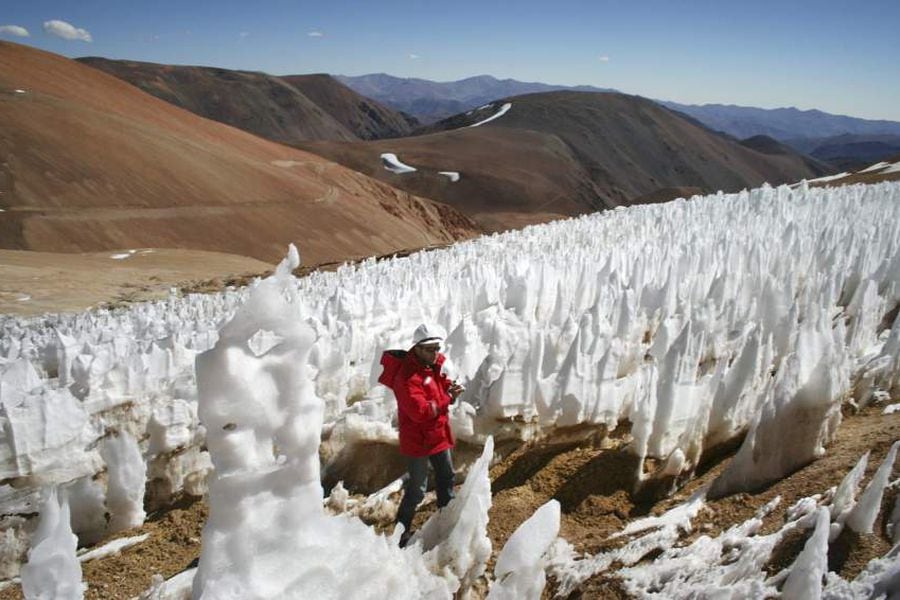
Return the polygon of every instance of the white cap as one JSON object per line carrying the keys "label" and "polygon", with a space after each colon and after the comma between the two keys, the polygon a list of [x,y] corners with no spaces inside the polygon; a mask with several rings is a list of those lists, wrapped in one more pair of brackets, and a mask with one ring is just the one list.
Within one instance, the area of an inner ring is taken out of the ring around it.
{"label": "white cap", "polygon": [[445,336],[445,332],[440,326],[423,324],[417,327],[413,335],[413,346],[425,343],[441,341]]}

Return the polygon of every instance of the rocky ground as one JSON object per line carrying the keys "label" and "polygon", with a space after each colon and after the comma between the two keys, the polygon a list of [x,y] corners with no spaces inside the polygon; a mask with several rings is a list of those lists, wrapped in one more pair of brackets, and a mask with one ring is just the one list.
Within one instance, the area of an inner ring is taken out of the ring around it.
{"label": "rocky ground", "polygon": [[[562,504],[561,534],[580,552],[595,553],[613,546],[607,537],[638,517],[661,513],[685,500],[690,494],[713,480],[729,461],[734,448],[709,458],[696,477],[662,500],[636,497],[629,493],[637,462],[621,449],[628,442],[623,427],[606,437],[586,428],[559,432],[550,438],[516,447],[491,469],[493,499],[488,530],[496,554],[519,524],[552,497]],[[678,543],[687,543],[700,534],[714,536],[730,526],[746,520],[777,495],[783,499],[776,510],[766,517],[762,533],[770,533],[782,525],[786,508],[802,497],[818,494],[837,484],[867,450],[872,450],[864,483],[869,479],[886,454],[892,442],[900,438],[900,413],[885,416],[877,405],[855,414],[846,414],[836,438],[823,457],[782,480],[754,493],[742,493],[710,501],[694,521],[693,531]],[[150,515],[142,527],[117,534],[118,538],[149,533],[149,539],[115,556],[84,562],[82,566],[87,587],[86,599],[133,598],[149,587],[154,573],[168,578],[192,565],[199,556],[201,531],[208,512],[205,500],[184,500],[174,507]],[[875,535],[844,535],[830,548],[829,567],[845,578],[852,579],[874,557],[883,555],[891,548],[882,522],[884,514],[889,514],[898,492],[895,488],[886,492]],[[600,573],[588,581],[569,598],[625,598],[629,597],[615,577]],[[769,565],[773,574],[793,562],[811,532],[790,535],[774,552]],[[0,591],[0,600],[22,597],[17,585]],[[420,525],[434,509],[433,503],[419,511],[415,525]],[[555,588],[552,579],[544,595],[549,598]],[[390,523],[373,523],[380,529],[388,529]]]}

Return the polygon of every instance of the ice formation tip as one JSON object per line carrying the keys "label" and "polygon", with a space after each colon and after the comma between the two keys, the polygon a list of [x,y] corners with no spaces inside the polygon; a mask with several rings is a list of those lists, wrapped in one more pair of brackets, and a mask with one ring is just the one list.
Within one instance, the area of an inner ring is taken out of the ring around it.
{"label": "ice formation tip", "polygon": [[300,257],[299,252],[296,246],[292,242],[289,246],[287,257],[289,269],[292,271],[300,266]]}

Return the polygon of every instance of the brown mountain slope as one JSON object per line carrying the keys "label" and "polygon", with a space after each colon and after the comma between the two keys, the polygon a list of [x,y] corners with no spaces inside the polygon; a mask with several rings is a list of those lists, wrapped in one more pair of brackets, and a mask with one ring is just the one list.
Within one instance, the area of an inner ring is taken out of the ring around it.
{"label": "brown mountain slope", "polygon": [[[734,191],[768,182],[776,185],[822,174],[795,155],[766,155],[716,134],[648,100],[637,97],[609,93],[553,92],[513,97],[452,118],[421,131],[427,134],[412,138],[364,143],[305,142],[299,146],[410,191],[444,201],[462,210],[490,229],[501,229],[544,220],[551,214],[571,215],[606,207],[670,198],[679,189],[699,192]],[[380,154],[393,151],[402,162],[418,169],[415,173],[394,174],[383,167]],[[507,114],[477,127],[468,127],[497,113],[506,102],[512,104]],[[437,171],[459,171],[460,181],[452,183]]]}
{"label": "brown mountain slope", "polygon": [[197,116],[155,98],[114,77],[62,57],[17,44],[0,42],[0,210],[0,248],[71,252],[142,247],[163,247],[219,251],[273,261],[282,257],[288,242],[296,242],[306,264],[391,252],[396,249],[450,241],[474,233],[473,223],[448,208],[397,190],[322,159]]}
{"label": "brown mountain slope", "polygon": [[313,140],[345,140],[390,138],[408,135],[419,125],[416,120],[357,93],[326,74],[275,76],[257,72],[238,71],[208,67],[165,65],[133,61],[113,60],[97,57],[84,57],[77,60],[122,79],[159,98],[202,116],[225,123],[266,138],[285,143]]}
{"label": "brown mountain slope", "polygon": [[[422,196],[441,199],[472,218],[488,231],[500,231],[601,209],[593,183],[568,146],[557,137],[526,130],[474,128],[417,137],[361,143],[307,142],[302,147],[355,169],[365,174]],[[395,153],[404,164],[414,165],[418,170],[412,173],[397,174],[386,170],[380,157],[381,153]],[[454,182],[440,171],[461,173],[459,180]]]}
{"label": "brown mountain slope", "polygon": [[229,70],[209,67],[167,65],[132,61],[111,60],[98,57],[84,57],[76,60],[115,76],[136,86],[148,93],[198,115],[236,127],[268,139],[285,143],[316,139],[337,140],[354,140],[358,137],[347,127],[336,120],[326,111],[295,88],[279,78],[264,73]]}
{"label": "brown mountain slope", "polygon": [[418,121],[414,118],[391,109],[352,90],[327,74],[280,76],[281,80],[286,82],[298,90],[355,134],[358,138],[366,140],[401,137],[409,135],[418,125]]}
{"label": "brown mountain slope", "polygon": [[800,154],[792,148],[768,136],[762,135],[759,135],[739,141],[741,145],[760,153],[772,156],[784,156],[786,161],[792,161],[806,165],[813,173],[822,174],[834,171],[834,167],[811,156]]}

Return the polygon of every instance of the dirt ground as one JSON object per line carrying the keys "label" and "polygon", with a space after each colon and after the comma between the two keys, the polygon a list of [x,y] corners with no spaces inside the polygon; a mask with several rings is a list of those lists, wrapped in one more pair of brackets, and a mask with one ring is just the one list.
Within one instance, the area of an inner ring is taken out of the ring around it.
{"label": "dirt ground", "polygon": [[[135,597],[150,587],[152,576],[157,573],[168,578],[186,569],[199,557],[201,533],[208,512],[206,502],[202,500],[184,500],[167,510],[149,515],[147,521],[141,527],[122,532],[98,543],[96,547],[118,538],[149,534],[149,538],[143,542],[128,548],[117,555],[82,563],[83,579],[87,584],[85,598],[89,600],[126,599]],[[16,585],[0,591],[0,599],[5,600],[22,598],[20,587]]]}
{"label": "dirt ground", "polygon": [[[494,494],[489,533],[497,551],[522,519],[552,497],[558,499],[562,506],[561,536],[571,542],[579,552],[597,553],[612,546],[604,539],[636,518],[650,514],[657,515],[685,501],[697,489],[712,482],[730,461],[733,451],[702,466],[706,469],[670,497],[657,501],[636,499],[627,493],[635,467],[625,453],[594,448],[591,443],[567,448],[550,440],[521,449],[492,470]],[[757,510],[777,496],[782,497],[778,508],[765,518],[761,534],[771,533],[783,526],[786,509],[801,498],[821,493],[838,484],[866,451],[871,450],[864,482],[865,486],[886,455],[892,443],[900,438],[900,414],[882,415],[880,407],[870,407],[857,414],[845,416],[837,435],[823,457],[779,481],[753,493],[741,493],[710,501],[694,521],[694,533],[683,538],[678,544],[688,543],[700,535],[716,536],[727,528],[751,518]],[[829,569],[848,579],[854,578],[871,559],[885,554],[892,547],[884,530],[883,516],[891,512],[897,491],[887,490],[874,534],[861,536],[844,533],[829,549]],[[572,598],[613,598],[628,597],[616,581],[604,573],[585,582]],[[774,552],[770,564],[771,575],[793,563],[812,531],[787,538]],[[513,487],[502,485],[503,480],[515,469],[524,469],[517,477],[522,483]],[[900,472],[899,460],[894,469],[894,480]]]}
{"label": "dirt ground", "polygon": [[[669,497],[658,500],[629,494],[637,463],[623,450],[628,437],[622,428],[603,438],[585,428],[563,432],[545,440],[519,446],[491,469],[493,499],[488,530],[494,549],[494,558],[513,531],[542,504],[554,497],[562,504],[561,534],[580,552],[596,553],[611,546],[606,538],[632,520],[650,514],[658,514],[684,501],[692,492],[712,481],[730,461],[731,453],[713,457],[698,476]],[[685,544],[701,534],[714,536],[729,527],[750,518],[759,508],[778,495],[783,501],[765,520],[762,533],[770,533],[782,525],[786,508],[801,498],[823,492],[836,485],[868,449],[872,451],[863,483],[867,483],[895,440],[900,439],[900,413],[882,416],[880,407],[872,407],[845,417],[836,437],[823,457],[782,480],[753,493],[742,493],[709,502],[694,522],[694,533],[681,540]],[[167,578],[191,566],[199,556],[201,531],[207,515],[205,500],[184,500],[173,508],[151,515],[143,527],[120,533],[116,537],[150,534],[149,539],[116,555],[82,564],[88,599],[133,598],[150,586],[152,574],[158,573]],[[874,535],[844,535],[831,545],[828,568],[851,580],[869,560],[886,553],[890,547],[881,518],[890,512],[898,492],[887,490]],[[571,598],[628,598],[617,579],[607,574],[600,574],[587,581]],[[769,565],[773,574],[792,563],[811,532],[790,535],[775,551]],[[16,585],[0,592],[0,600],[22,597]],[[419,510],[414,527],[421,524],[434,510],[433,504]],[[555,583],[551,581],[544,597],[549,597]],[[379,530],[388,524],[377,523]]]}
{"label": "dirt ground", "polygon": [[189,289],[211,279],[217,282],[220,289],[231,281],[240,284],[250,276],[271,272],[273,265],[247,257],[206,251],[143,248],[83,254],[73,254],[0,250],[0,314],[23,316],[32,316],[48,312],[80,311],[99,306],[112,306],[167,297],[171,288]]}
{"label": "dirt ground", "polygon": [[[182,293],[206,293],[221,292],[228,286],[241,287],[250,284],[254,278],[270,276],[276,266],[248,257],[209,251],[141,248],[82,254],[21,251],[0,249],[0,315],[34,316],[49,312],[77,312],[98,307],[116,307],[134,303],[166,298],[173,288]],[[302,263],[293,273],[301,278],[315,271],[332,271],[347,263],[355,263],[373,257],[369,255],[352,255],[341,260],[310,264]],[[399,249],[386,254],[373,256],[378,260],[406,256],[419,251],[429,251],[449,246],[442,243],[412,248]]]}

